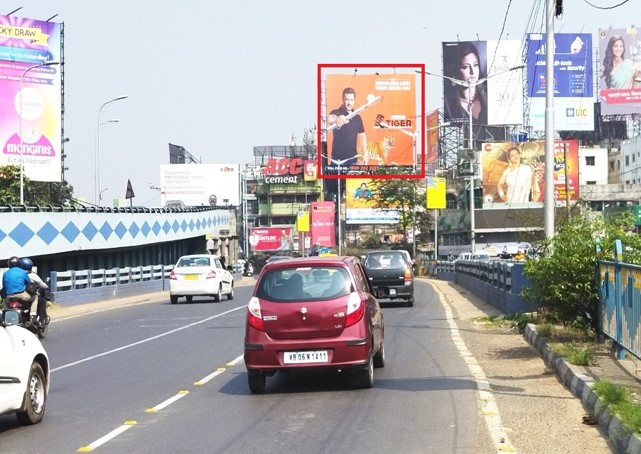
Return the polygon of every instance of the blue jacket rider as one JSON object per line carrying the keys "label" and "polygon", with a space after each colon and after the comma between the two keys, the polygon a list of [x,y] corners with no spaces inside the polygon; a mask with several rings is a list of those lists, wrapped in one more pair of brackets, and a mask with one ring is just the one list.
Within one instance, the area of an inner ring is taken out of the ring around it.
{"label": "blue jacket rider", "polygon": [[21,268],[21,263],[19,257],[11,257],[8,262],[9,269],[3,273],[2,280],[2,288],[3,292],[6,296],[6,300],[12,298],[27,302],[32,302],[35,298],[26,292],[26,285],[32,282],[28,275],[27,271]]}

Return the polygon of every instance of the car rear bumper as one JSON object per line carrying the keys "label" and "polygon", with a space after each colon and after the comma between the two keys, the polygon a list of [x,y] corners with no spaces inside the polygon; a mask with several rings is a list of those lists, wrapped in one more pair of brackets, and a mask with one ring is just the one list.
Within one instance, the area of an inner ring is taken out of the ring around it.
{"label": "car rear bumper", "polygon": [[[283,342],[279,342],[272,340],[266,343],[256,342],[246,342],[244,356],[245,364],[248,369],[259,369],[265,371],[274,371],[288,369],[329,368],[347,368],[363,366],[368,362],[372,346],[372,341],[370,337],[359,339],[321,340],[313,342],[306,341],[298,343],[290,340]],[[312,352],[314,351],[327,351],[328,360],[324,362],[314,362],[298,364],[291,364],[285,363],[285,352]]]}
{"label": "car rear bumper", "polygon": [[413,283],[409,285],[398,285],[372,284],[374,288],[375,295],[379,298],[389,299],[406,298],[413,297],[414,292],[414,288]]}
{"label": "car rear bumper", "polygon": [[217,294],[220,284],[219,280],[211,279],[203,282],[170,281],[169,291],[170,295],[179,296],[189,296],[210,295]]}

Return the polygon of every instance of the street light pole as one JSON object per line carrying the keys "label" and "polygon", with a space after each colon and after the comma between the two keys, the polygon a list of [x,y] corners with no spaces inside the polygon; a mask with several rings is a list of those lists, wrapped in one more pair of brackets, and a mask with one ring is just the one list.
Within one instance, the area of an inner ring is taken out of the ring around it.
{"label": "street light pole", "polygon": [[[100,126],[102,125],[100,121],[101,112],[105,106],[111,103],[128,98],[128,95],[123,95],[114,98],[110,100],[103,103],[99,109],[98,114],[98,123],[96,145],[95,168],[95,197],[94,202],[98,204],[100,197],[100,136]],[[108,122],[114,122],[113,120]]]}
{"label": "street light pole", "polygon": [[473,143],[473,111],[472,88],[472,82],[468,80],[468,102],[469,124],[468,145],[472,155],[470,183],[470,200],[469,204],[470,208],[470,233],[471,253],[473,258],[475,252],[475,190],[474,186],[475,180],[475,169],[474,167],[475,159]]}
{"label": "street light pole", "polygon": [[97,136],[97,140],[96,163],[97,169],[96,176],[97,174],[96,189],[96,200],[94,200],[95,204],[99,206],[101,205],[102,193],[101,187],[100,172],[100,128],[104,125],[110,123],[116,123],[120,121],[117,119],[112,119],[101,123],[98,126]]}
{"label": "street light pole", "polygon": [[24,145],[23,136],[23,93],[24,79],[27,73],[33,69],[46,66],[58,65],[60,63],[56,61],[47,61],[27,67],[21,75],[20,84],[20,101],[19,124],[20,146],[20,205],[24,205],[24,178],[23,149]]}

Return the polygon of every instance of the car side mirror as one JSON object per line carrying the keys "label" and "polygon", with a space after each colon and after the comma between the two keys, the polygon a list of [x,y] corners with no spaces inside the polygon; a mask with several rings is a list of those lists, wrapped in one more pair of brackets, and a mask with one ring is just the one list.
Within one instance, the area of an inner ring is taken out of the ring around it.
{"label": "car side mirror", "polygon": [[11,310],[5,310],[2,315],[2,318],[5,326],[10,326],[19,324],[20,320],[20,316],[18,312]]}

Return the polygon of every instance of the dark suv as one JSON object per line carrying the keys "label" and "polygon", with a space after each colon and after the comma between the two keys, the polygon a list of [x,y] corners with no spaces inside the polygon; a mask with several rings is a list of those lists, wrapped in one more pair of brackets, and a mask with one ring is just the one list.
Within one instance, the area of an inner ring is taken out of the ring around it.
{"label": "dark suv", "polygon": [[409,264],[403,252],[395,250],[384,250],[382,251],[371,251],[363,258],[363,264],[368,276],[370,283],[374,288],[375,294],[380,299],[389,299],[391,300],[402,299],[406,300],[408,306],[413,306],[414,302],[414,276],[411,264]]}

